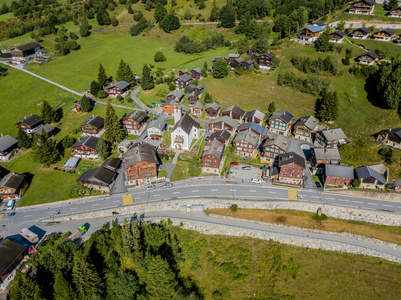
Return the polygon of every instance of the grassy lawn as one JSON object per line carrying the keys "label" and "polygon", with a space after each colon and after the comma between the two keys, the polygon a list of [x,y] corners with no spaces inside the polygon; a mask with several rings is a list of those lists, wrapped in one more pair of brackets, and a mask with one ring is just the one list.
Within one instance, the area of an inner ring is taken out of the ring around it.
{"label": "grassy lawn", "polygon": [[369,50],[374,51],[379,50],[383,52],[384,54],[384,59],[390,60],[393,58],[398,56],[401,52],[401,46],[397,45],[392,42],[388,42],[378,41],[372,39],[368,39],[366,40],[361,40],[355,41],[356,43],[361,45]]}
{"label": "grassy lawn", "polygon": [[357,21],[359,22],[362,21],[367,21],[372,22],[374,21],[379,23],[380,21],[383,22],[387,22],[396,21],[396,18],[392,18],[388,17],[387,16],[388,11],[384,9],[382,4],[376,4],[372,15],[366,15],[350,14],[344,11],[335,16],[335,20]]}
{"label": "grassy lawn", "polygon": [[395,226],[386,226],[365,222],[351,221],[333,218],[329,218],[320,222],[321,223],[311,218],[316,214],[308,212],[291,210],[270,210],[248,209],[240,209],[236,212],[233,212],[229,209],[208,209],[207,213],[229,216],[244,219],[261,221],[270,223],[301,227],[334,232],[347,232],[355,234],[368,236],[374,238],[401,245],[401,227]]}
{"label": "grassy lawn", "polygon": [[181,271],[183,276],[192,276],[207,299],[377,299],[381,298],[392,299],[398,299],[401,292],[399,283],[400,265],[377,258],[352,254],[303,248],[262,240],[243,237],[236,237],[217,235],[204,235],[194,231],[181,230],[179,234],[184,260]]}
{"label": "grassy lawn", "polygon": [[169,92],[168,86],[165,84],[158,84],[160,85],[156,85],[154,89],[145,91],[146,90],[141,90],[137,95],[137,96],[146,106],[151,107],[152,107],[151,103],[156,102],[154,103],[160,104],[163,100],[163,103],[166,99],[166,96]]}
{"label": "grassy lawn", "polygon": [[192,176],[189,175],[188,169],[190,165],[190,162],[179,159],[178,159],[177,163],[174,169],[170,179],[171,182],[176,181],[188,179],[192,177]]}

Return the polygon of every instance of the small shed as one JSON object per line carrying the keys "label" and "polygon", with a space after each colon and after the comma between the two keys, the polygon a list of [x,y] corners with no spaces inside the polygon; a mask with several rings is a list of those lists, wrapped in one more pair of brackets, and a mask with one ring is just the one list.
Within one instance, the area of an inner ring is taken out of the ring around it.
{"label": "small shed", "polygon": [[70,171],[71,171],[75,170],[79,163],[80,159],[81,158],[75,157],[70,157],[63,166],[63,169]]}

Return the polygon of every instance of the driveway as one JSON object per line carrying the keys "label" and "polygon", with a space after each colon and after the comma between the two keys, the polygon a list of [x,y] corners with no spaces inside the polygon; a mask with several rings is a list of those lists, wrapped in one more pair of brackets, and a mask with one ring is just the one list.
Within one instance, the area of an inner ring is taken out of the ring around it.
{"label": "driveway", "polygon": [[160,170],[164,170],[168,173],[167,178],[170,178],[175,167],[175,164],[171,163],[164,163],[160,166]]}

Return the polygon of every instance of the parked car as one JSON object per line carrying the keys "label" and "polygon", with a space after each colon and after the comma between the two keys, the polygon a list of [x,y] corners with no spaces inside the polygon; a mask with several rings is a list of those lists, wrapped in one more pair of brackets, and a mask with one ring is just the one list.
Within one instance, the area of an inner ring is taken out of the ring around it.
{"label": "parked car", "polygon": [[240,165],[239,164],[239,163],[235,161],[232,161],[230,164],[234,166]]}
{"label": "parked car", "polygon": [[253,183],[261,184],[261,180],[257,178],[254,178],[250,181]]}
{"label": "parked car", "polygon": [[15,200],[9,200],[7,204],[7,210],[12,210],[14,208],[15,204]]}
{"label": "parked car", "polygon": [[236,175],[236,172],[234,172],[230,171],[229,173],[228,171],[228,175],[232,175],[232,176]]}
{"label": "parked car", "polygon": [[208,141],[210,137],[208,136],[206,136],[205,141]]}
{"label": "parked car", "polygon": [[251,167],[249,166],[246,166],[242,167],[242,170],[251,170]]}
{"label": "parked car", "polygon": [[155,185],[151,185],[149,186],[148,186],[146,190],[152,190],[156,188],[156,186]]}
{"label": "parked car", "polygon": [[174,187],[173,186],[173,184],[171,183],[166,183],[161,187],[166,188]]}

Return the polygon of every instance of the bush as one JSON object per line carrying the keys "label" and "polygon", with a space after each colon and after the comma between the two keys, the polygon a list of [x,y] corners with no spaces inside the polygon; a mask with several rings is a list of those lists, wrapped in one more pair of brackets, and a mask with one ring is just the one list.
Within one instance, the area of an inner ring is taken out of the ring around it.
{"label": "bush", "polygon": [[101,89],[98,93],[98,97],[101,99],[103,99],[107,97],[108,97],[108,95],[106,91],[102,90]]}
{"label": "bush", "polygon": [[291,86],[298,90],[302,92],[311,94],[316,95],[320,94],[324,89],[327,89],[330,83],[327,81],[323,80],[316,76],[308,75],[307,78],[297,77],[296,73],[291,72],[287,72],[278,75],[277,84],[283,86],[288,85],[286,86]]}
{"label": "bush", "polygon": [[120,95],[117,95],[116,99],[117,97],[117,100],[122,101],[125,99]]}
{"label": "bush", "polygon": [[166,61],[166,57],[164,56],[163,52],[159,51],[154,55],[154,60],[155,62],[159,62]]}
{"label": "bush", "polygon": [[238,210],[238,205],[237,204],[233,204],[230,206],[230,210],[233,212],[237,212]]}
{"label": "bush", "polygon": [[328,218],[328,216],[322,213],[320,215],[317,213],[316,213],[311,217],[313,220],[320,221],[327,220]]}

